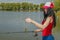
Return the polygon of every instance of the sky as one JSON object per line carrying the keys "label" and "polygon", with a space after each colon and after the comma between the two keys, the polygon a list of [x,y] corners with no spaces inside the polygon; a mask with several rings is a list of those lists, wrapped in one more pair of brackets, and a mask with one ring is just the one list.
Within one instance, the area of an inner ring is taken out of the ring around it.
{"label": "sky", "polygon": [[11,2],[9,3],[14,2],[27,2],[37,4],[39,4],[43,2],[44,4],[44,2],[48,2],[52,0],[0,0],[0,2]]}

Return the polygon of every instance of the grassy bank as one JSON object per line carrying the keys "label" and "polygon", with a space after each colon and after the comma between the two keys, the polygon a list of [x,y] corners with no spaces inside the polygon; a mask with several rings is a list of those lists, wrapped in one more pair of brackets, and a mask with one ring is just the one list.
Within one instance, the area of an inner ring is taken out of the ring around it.
{"label": "grassy bank", "polygon": [[56,28],[54,28],[54,32],[60,32],[60,12],[59,10],[56,14]]}

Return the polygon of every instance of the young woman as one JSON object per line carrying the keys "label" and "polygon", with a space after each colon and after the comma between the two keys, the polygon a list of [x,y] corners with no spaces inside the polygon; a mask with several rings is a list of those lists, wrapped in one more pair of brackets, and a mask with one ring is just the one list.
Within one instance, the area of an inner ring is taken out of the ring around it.
{"label": "young woman", "polygon": [[[52,34],[52,30],[56,25],[56,21],[55,14],[52,8],[53,8],[52,3],[47,3],[43,6],[44,10],[43,13],[44,11],[44,18],[42,22],[42,24],[38,23],[30,18],[25,19],[25,20],[27,23],[31,23],[35,25],[35,26],[39,28],[40,29],[35,30],[35,32],[40,32],[41,30],[42,34],[42,40],[54,40],[54,38]],[[48,4],[50,5],[47,5]]]}

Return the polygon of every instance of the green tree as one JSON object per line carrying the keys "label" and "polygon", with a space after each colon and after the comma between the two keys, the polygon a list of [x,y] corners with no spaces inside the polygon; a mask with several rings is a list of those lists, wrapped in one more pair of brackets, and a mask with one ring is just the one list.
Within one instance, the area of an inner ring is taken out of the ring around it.
{"label": "green tree", "polygon": [[34,4],[34,9],[37,10],[38,10],[39,6],[39,5]]}

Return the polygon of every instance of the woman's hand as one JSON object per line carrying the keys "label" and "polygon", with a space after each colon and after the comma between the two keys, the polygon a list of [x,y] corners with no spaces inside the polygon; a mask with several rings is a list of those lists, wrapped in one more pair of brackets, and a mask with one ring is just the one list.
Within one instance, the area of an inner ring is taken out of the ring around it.
{"label": "woman's hand", "polygon": [[41,29],[37,29],[33,32],[37,32],[35,33],[42,31]]}
{"label": "woman's hand", "polygon": [[32,19],[31,18],[27,18],[24,20],[28,23],[31,23],[32,21]]}

